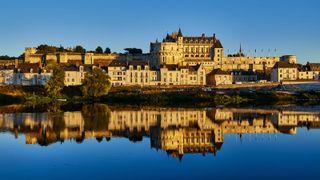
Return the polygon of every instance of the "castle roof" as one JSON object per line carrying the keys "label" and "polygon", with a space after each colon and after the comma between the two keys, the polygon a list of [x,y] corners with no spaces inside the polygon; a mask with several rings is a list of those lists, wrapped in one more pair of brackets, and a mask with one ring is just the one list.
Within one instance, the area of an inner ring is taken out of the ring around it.
{"label": "castle roof", "polygon": [[221,44],[220,40],[216,40],[215,44],[214,42],[214,47],[217,48],[223,48],[222,44]]}

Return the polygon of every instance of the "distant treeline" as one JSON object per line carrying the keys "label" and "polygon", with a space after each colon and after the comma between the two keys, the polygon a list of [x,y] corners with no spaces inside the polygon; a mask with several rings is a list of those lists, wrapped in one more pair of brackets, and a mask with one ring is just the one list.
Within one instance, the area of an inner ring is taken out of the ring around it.
{"label": "distant treeline", "polygon": [[18,57],[5,55],[1,55],[0,58],[0,60],[14,60],[20,58]]}
{"label": "distant treeline", "polygon": [[[110,48],[108,47],[107,46],[104,50],[101,46],[96,46],[98,47],[94,50],[91,50],[87,51],[85,48],[80,45],[78,45],[72,48],[65,48],[62,46],[58,47],[45,44],[41,44],[43,45],[39,45],[36,49],[37,49],[37,54],[44,54],[60,52],[67,52],[84,53],[89,52],[91,53],[106,54],[110,54],[112,53]],[[141,54],[143,53],[142,49],[136,48],[125,48],[124,51],[128,54],[132,54],[134,55]]]}

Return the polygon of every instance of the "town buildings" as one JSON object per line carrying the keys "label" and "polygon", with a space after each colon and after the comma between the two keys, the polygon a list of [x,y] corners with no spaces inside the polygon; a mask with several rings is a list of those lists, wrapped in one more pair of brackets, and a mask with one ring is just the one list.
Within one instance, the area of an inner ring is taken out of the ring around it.
{"label": "town buildings", "polygon": [[212,85],[216,86],[219,85],[223,85],[232,84],[233,80],[233,78],[230,72],[224,71],[220,69],[214,69],[209,74],[208,73],[206,77],[207,83],[207,85]]}
{"label": "town buildings", "polygon": [[109,75],[113,86],[194,86],[236,84],[271,81],[275,82],[303,80],[319,80],[319,64],[315,63],[309,63],[304,66],[295,64],[297,60],[295,55],[273,56],[259,57],[261,56],[246,56],[241,46],[239,50],[236,54],[226,54],[222,44],[215,34],[207,37],[204,33],[200,36],[184,36],[180,28],[178,31],[167,35],[163,40],[150,43],[150,53],[144,54],[120,54],[114,53],[110,54],[90,52],[79,53],[72,49],[68,49],[46,46],[55,50],[49,51],[38,48],[25,48],[24,64],[17,60],[10,62],[4,61],[3,65],[0,69],[0,84],[33,85],[41,85],[45,84],[52,74],[46,70],[46,65],[52,62],[57,63],[63,66],[66,72],[65,81],[65,86],[76,86],[81,85],[85,75],[93,67],[100,67]]}
{"label": "town buildings", "polygon": [[271,75],[271,81],[275,82],[294,81],[313,80],[317,81],[318,79],[319,81],[320,68],[320,64],[318,63],[308,63],[304,66],[297,64],[293,64],[286,62],[279,62],[272,68]]}

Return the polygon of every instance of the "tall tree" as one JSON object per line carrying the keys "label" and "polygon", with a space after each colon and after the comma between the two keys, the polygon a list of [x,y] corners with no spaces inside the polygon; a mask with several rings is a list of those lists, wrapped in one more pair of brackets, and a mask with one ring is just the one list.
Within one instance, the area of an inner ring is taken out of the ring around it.
{"label": "tall tree", "polygon": [[52,70],[52,75],[50,79],[45,86],[46,91],[49,96],[50,97],[55,99],[59,97],[62,89],[63,89],[64,85],[65,72],[64,71],[62,67],[57,64],[49,64],[48,67],[48,69]]}
{"label": "tall tree", "polygon": [[101,53],[99,54],[103,53],[103,51],[102,47],[98,46],[95,51],[97,53]]}
{"label": "tall tree", "polygon": [[109,54],[111,54],[111,49],[108,47],[107,47],[104,52],[104,53]]}
{"label": "tall tree", "polygon": [[75,52],[82,53],[86,53],[86,49],[79,45],[77,45],[74,50]]}
{"label": "tall tree", "polygon": [[84,96],[93,98],[93,99],[100,96],[108,94],[110,87],[111,89],[111,84],[109,76],[102,70],[99,68],[94,68],[92,71],[92,72],[86,74],[82,85],[81,90]]}

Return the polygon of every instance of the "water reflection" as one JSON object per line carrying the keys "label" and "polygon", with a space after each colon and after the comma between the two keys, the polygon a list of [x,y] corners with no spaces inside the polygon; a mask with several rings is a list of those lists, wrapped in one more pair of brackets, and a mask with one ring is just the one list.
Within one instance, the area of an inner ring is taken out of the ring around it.
{"label": "water reflection", "polygon": [[259,109],[233,108],[186,109],[178,108],[154,108],[136,109],[114,108],[99,104],[93,105],[84,105],[80,111],[50,113],[46,112],[36,113],[4,113],[0,114],[0,130],[6,132],[12,132],[17,139],[21,134],[25,135],[26,144],[37,144],[45,146],[58,142],[62,142],[70,139],[80,143],[87,139],[95,138],[100,142],[104,140],[108,141],[115,137],[124,137],[133,142],[141,141],[145,137],[150,138],[151,148],[164,150],[170,155],[181,159],[184,154],[193,153],[200,153],[204,154],[211,153],[216,154],[221,148],[226,134],[238,134],[241,138],[243,134],[255,134],[262,133],[269,134],[284,133],[293,135],[297,133],[297,127],[320,128],[320,115],[319,111],[313,109],[309,110],[297,110],[293,109],[285,110]]}

